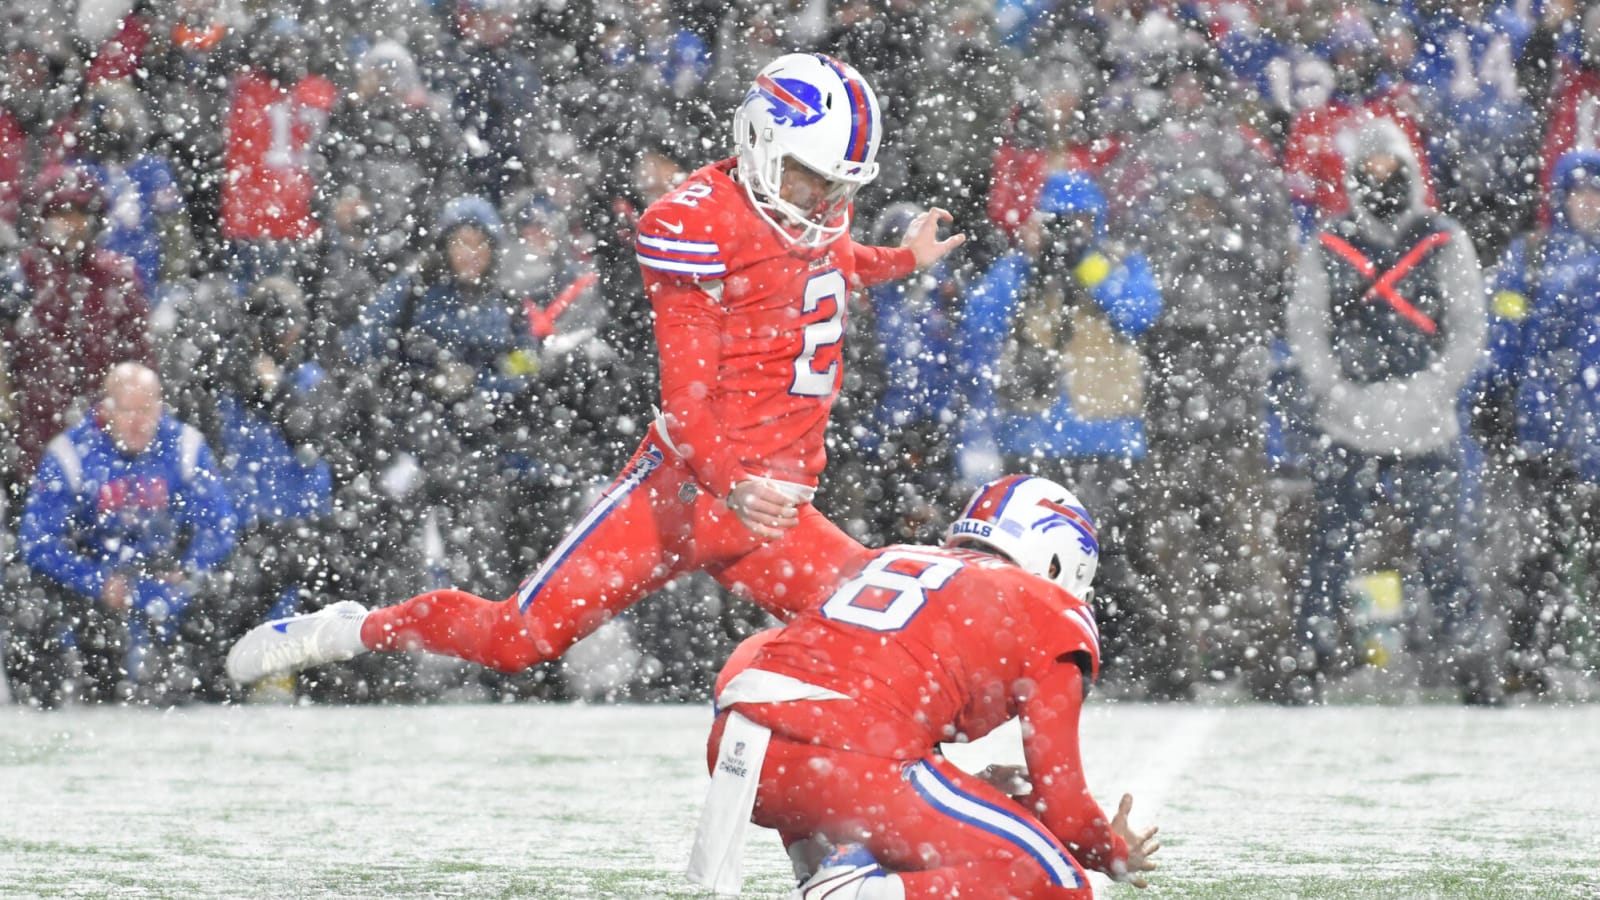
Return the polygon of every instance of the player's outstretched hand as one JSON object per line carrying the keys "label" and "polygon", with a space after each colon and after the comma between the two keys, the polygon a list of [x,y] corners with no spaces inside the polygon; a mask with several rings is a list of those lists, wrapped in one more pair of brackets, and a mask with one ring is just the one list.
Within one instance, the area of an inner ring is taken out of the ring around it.
{"label": "player's outstretched hand", "polygon": [[770,539],[781,537],[786,530],[798,524],[798,504],[793,498],[759,478],[750,478],[735,485],[726,500],[726,504],[746,527],[759,536]]}
{"label": "player's outstretched hand", "polygon": [[907,228],[900,246],[912,250],[918,269],[926,268],[965,242],[965,233],[957,233],[940,240],[938,233],[940,226],[953,221],[949,211],[935,207],[916,216]]}
{"label": "player's outstretched hand", "polygon": [[1142,873],[1155,870],[1159,865],[1148,858],[1161,848],[1155,838],[1159,827],[1153,826],[1141,834],[1135,834],[1129,825],[1128,818],[1133,802],[1132,794],[1123,794],[1117,813],[1110,824],[1111,830],[1125,840],[1129,850],[1126,865],[1114,866],[1113,878],[1143,889],[1149,885]]}

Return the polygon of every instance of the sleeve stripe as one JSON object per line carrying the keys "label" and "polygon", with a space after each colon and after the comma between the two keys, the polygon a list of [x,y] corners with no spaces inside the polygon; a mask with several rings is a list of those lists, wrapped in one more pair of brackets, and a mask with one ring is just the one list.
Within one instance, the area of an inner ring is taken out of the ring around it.
{"label": "sleeve stripe", "polygon": [[1094,645],[1098,648],[1099,642],[1098,629],[1091,613],[1085,609],[1080,607],[1069,610],[1069,613],[1083,625]]}
{"label": "sleeve stripe", "polygon": [[719,262],[711,263],[695,263],[673,260],[654,258],[641,253],[636,255],[641,265],[664,271],[696,275],[721,275],[726,273],[726,266]]}
{"label": "sleeve stripe", "polygon": [[197,429],[185,424],[182,428],[179,444],[182,475],[186,483],[191,481],[197,471],[200,453],[204,446],[204,437]]}
{"label": "sleeve stripe", "polygon": [[637,238],[639,246],[650,250],[671,252],[675,253],[702,256],[715,256],[720,254],[720,250],[717,244],[713,242],[705,242],[668,239],[640,233]]}
{"label": "sleeve stripe", "polygon": [[721,265],[725,263],[720,256],[715,254],[699,255],[673,251],[659,250],[642,246],[636,246],[636,253],[656,259],[661,260],[703,265],[717,264]]}
{"label": "sleeve stripe", "polygon": [[67,433],[61,433],[51,440],[47,448],[50,455],[56,459],[71,490],[76,493],[81,487],[83,480],[83,471],[82,458],[78,449],[72,442]]}

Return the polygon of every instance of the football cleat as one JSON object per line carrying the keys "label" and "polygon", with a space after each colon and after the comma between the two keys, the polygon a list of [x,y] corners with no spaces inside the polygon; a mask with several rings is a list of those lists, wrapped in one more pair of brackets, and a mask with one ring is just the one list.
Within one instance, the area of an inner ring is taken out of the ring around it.
{"label": "football cleat", "polygon": [[230,649],[226,662],[228,676],[240,684],[248,684],[269,676],[292,672],[328,663],[347,660],[367,650],[360,640],[361,625],[368,611],[359,602],[341,601],[314,613],[289,617],[263,623],[250,630]]}
{"label": "football cleat", "polygon": [[798,888],[791,900],[904,900],[904,886],[898,877],[885,871],[868,850],[860,844],[847,844],[841,846],[825,859],[816,873]]}

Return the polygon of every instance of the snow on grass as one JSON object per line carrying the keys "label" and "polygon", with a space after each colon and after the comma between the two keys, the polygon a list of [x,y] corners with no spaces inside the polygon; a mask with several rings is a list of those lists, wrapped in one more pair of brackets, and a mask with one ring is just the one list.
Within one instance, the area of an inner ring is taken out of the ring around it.
{"label": "snow on grass", "polygon": [[[710,712],[702,707],[525,705],[375,708],[81,709],[50,715],[0,708],[0,897],[457,897],[606,898],[707,897],[681,876],[705,784],[704,743]],[[1101,892],[1122,897],[1600,897],[1600,705],[1474,711],[1445,706],[1293,708],[1090,704],[1083,743],[1091,784],[1107,806],[1125,789],[1135,793],[1135,822],[1162,825],[1162,868],[1147,894],[1096,880]],[[749,843],[747,896],[782,898],[792,884],[780,846],[763,831]],[[1017,738],[1009,733],[957,760],[1015,762]]]}

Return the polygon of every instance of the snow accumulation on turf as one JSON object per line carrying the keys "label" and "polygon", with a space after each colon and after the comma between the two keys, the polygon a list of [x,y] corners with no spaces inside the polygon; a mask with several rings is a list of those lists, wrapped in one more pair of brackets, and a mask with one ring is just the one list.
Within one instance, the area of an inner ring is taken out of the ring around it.
{"label": "snow accumulation on turf", "polygon": [[[73,709],[50,715],[0,708],[0,897],[465,897],[600,898],[709,897],[682,876],[706,781],[704,747],[711,712],[703,707],[523,705],[190,708],[164,712],[134,709]],[[1134,823],[1159,823],[1164,845],[1149,897],[1600,897],[1600,704],[1481,711],[1444,706],[1283,708],[1090,703],[1083,741],[1090,785],[1108,808],[1124,790],[1135,793]],[[773,834],[757,831],[747,847],[746,897],[780,898],[793,886],[786,860]],[[963,765],[1021,761],[1015,732],[950,752]],[[1126,897],[1140,892],[1096,878],[1101,894]]]}

